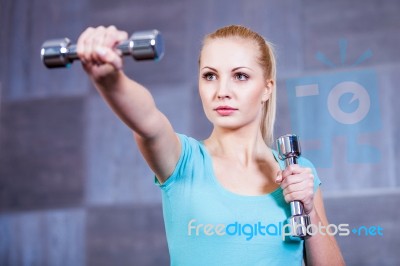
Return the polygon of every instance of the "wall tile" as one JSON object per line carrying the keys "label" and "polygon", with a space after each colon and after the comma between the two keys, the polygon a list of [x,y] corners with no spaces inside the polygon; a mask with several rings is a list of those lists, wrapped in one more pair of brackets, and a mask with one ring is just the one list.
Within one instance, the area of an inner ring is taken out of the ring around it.
{"label": "wall tile", "polygon": [[[400,254],[394,250],[400,243],[398,236],[398,229],[397,222],[400,218],[400,213],[396,211],[398,203],[400,199],[400,193],[398,190],[381,192],[372,190],[370,193],[361,193],[346,196],[342,194],[337,197],[330,197],[325,200],[327,215],[330,223],[335,225],[344,224],[349,224],[348,228],[351,230],[356,229],[356,233],[350,232],[349,236],[335,236],[340,246],[347,265],[398,265],[400,262]],[[365,229],[360,229],[361,225],[370,228],[371,226],[382,227],[382,236],[378,235],[374,236],[370,234],[366,235]]]}
{"label": "wall tile", "polygon": [[[325,69],[330,68],[317,60],[315,56],[317,52],[322,52],[337,67],[344,65],[349,66],[354,64],[364,52],[369,50],[373,53],[373,58],[365,61],[361,64],[369,66],[379,63],[398,62],[400,60],[400,56],[397,50],[400,44],[400,37],[398,33],[398,27],[400,20],[398,13],[400,9],[399,2],[395,0],[381,1],[374,0],[338,1],[323,1],[305,0],[303,17],[304,19],[304,32],[305,44],[304,49],[305,69]],[[347,47],[343,62],[342,63],[339,43],[342,39],[347,41]]]}
{"label": "wall tile", "polygon": [[[130,130],[112,112],[103,100],[99,97],[91,97],[87,102],[87,106],[86,123],[87,127],[85,139],[85,156],[87,160],[86,201],[87,204],[111,204],[133,202],[140,200],[141,191],[143,191],[142,184],[146,181],[151,184],[151,173],[146,166],[137,148]],[[153,196],[157,191],[152,191]],[[153,190],[158,190],[154,186]]]}
{"label": "wall tile", "polygon": [[87,221],[87,265],[94,265],[98,266],[105,265],[169,265],[169,259],[162,216],[162,210],[160,205],[143,205],[134,207],[129,206],[109,207],[93,207],[89,209]]}
{"label": "wall tile", "polygon": [[[87,102],[87,109],[86,122],[87,128],[85,141],[86,145],[85,149],[88,167],[88,176],[86,189],[87,193],[86,199],[89,204],[150,203],[161,202],[161,193],[158,187],[154,186],[154,175],[139,151],[132,134],[131,130],[124,124],[117,117],[99,96],[91,96]],[[173,126],[176,132],[185,133],[188,131],[189,112],[181,111],[189,109],[191,99],[190,88],[181,85],[177,86],[152,86],[151,91],[158,107],[167,117]]]}
{"label": "wall tile", "polygon": [[136,31],[157,29],[162,33],[165,43],[165,55],[163,59],[157,62],[147,61],[135,62],[130,57],[124,60],[126,73],[137,81],[146,85],[155,84],[163,84],[170,83],[174,84],[185,81],[185,58],[183,52],[186,46],[184,40],[186,36],[184,15],[186,11],[185,6],[182,1],[176,0],[166,2],[157,0],[128,2],[123,0],[111,1],[95,1],[91,0],[89,4],[91,10],[89,20],[92,26],[104,25],[105,26],[114,25],[130,34]]}
{"label": "wall tile", "polygon": [[84,188],[83,189],[84,179],[84,161],[82,148],[83,140],[83,98],[63,98],[29,101],[23,101],[3,104],[1,115],[0,156],[0,212],[73,206],[82,203]]}
{"label": "wall tile", "polygon": [[0,215],[0,265],[14,265],[67,266],[72,265],[81,266],[85,265],[85,214],[83,210],[77,209],[55,210],[43,212],[32,212]]}
{"label": "wall tile", "polygon": [[191,1],[187,3],[187,28],[188,32],[187,41],[186,56],[188,61],[187,72],[191,82],[197,83],[197,65],[198,56],[202,40],[205,35],[214,31],[220,27],[232,24],[239,24],[247,26],[263,35],[268,40],[274,44],[277,56],[278,68],[278,75],[283,77],[297,73],[303,68],[303,62],[302,53],[298,53],[303,49],[302,20],[302,10],[303,6],[301,1],[286,0],[282,1],[265,1],[259,0],[249,3],[249,1],[236,1],[233,5],[231,1]]}
{"label": "wall tile", "polygon": [[81,68],[78,64],[74,64],[70,69],[65,69],[49,70],[45,68],[40,59],[40,52],[41,46],[45,40],[68,37],[73,40],[82,29],[85,22],[85,15],[87,11],[84,1],[65,3],[59,0],[53,1],[48,1],[38,0],[26,2],[26,1],[17,0],[15,1],[4,1],[3,12],[1,19],[1,25],[4,25],[4,32],[2,29],[2,38],[1,45],[0,79],[3,83],[3,94],[6,100],[18,99],[39,98],[50,96],[65,95],[81,95],[87,92],[87,80]]}

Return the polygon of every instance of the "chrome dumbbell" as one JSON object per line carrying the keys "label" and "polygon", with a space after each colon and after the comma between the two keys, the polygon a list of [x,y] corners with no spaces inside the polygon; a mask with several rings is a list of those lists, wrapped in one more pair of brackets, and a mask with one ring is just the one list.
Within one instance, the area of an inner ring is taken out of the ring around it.
{"label": "chrome dumbbell", "polygon": [[[291,239],[299,239],[308,238],[309,234],[308,228],[311,223],[309,215],[305,214],[303,204],[299,201],[290,201],[291,215],[289,221],[291,228]],[[290,134],[288,134],[278,138],[276,141],[277,151],[278,149],[279,158],[285,162],[286,167],[293,164],[297,164],[298,158],[301,154],[300,144],[298,136]]]}
{"label": "chrome dumbbell", "polygon": [[[160,60],[164,53],[164,45],[161,33],[157,30],[151,30],[147,31],[134,32],[129,39],[117,45],[116,49],[120,50],[123,56],[127,55],[131,56],[136,60]],[[79,60],[76,51],[76,45],[71,43],[70,39],[66,38],[62,39],[57,39],[45,41],[42,46],[41,51],[41,59],[45,66],[49,68],[54,68],[69,67],[74,60]]]}

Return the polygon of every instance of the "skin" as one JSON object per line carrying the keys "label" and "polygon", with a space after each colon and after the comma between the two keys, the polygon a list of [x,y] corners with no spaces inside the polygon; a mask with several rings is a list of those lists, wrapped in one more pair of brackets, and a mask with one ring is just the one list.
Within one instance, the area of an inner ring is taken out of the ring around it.
{"label": "skin", "polygon": [[[313,177],[311,169],[293,165],[281,172],[270,149],[264,142],[260,132],[261,113],[263,105],[269,98],[274,87],[274,81],[263,76],[262,67],[257,63],[258,52],[257,47],[253,42],[235,38],[207,40],[200,55],[199,82],[199,91],[205,113],[214,126],[211,134],[204,143],[212,158],[215,173],[219,182],[227,189],[237,194],[250,196],[268,193],[281,186],[286,201],[300,200],[304,205],[305,212],[310,215],[312,223],[328,225],[320,189],[313,193]],[[120,42],[127,39],[128,35],[112,26],[108,27],[89,28],[78,38],[77,51],[85,70],[100,94],[125,124],[131,128],[139,148],[147,162],[156,175],[160,183],[164,183],[173,171],[180,155],[180,142],[167,118],[158,110],[151,95],[144,87],[127,77],[122,70],[122,61],[119,54],[114,48]],[[344,265],[342,256],[333,236],[317,234],[305,241],[307,265]],[[235,109],[228,115],[218,113],[215,109],[219,106],[229,106]]]}
{"label": "skin", "polygon": [[[279,166],[274,159],[272,153],[263,140],[261,134],[260,125],[263,105],[270,97],[273,87],[273,81],[264,79],[262,68],[256,63],[257,50],[254,44],[240,39],[219,39],[208,41],[203,48],[200,59],[199,92],[205,113],[214,126],[213,130],[209,138],[203,142],[212,157],[217,178],[224,187],[238,194],[247,195],[261,195],[275,190],[278,186],[275,182],[276,174],[279,170]],[[236,109],[231,115],[221,115],[214,109],[220,106],[229,106]]]}

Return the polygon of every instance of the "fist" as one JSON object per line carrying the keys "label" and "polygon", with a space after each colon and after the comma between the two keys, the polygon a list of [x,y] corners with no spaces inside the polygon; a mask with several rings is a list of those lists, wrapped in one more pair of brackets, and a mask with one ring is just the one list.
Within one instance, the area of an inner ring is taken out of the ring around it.
{"label": "fist", "polygon": [[117,49],[115,49],[116,45],[128,38],[127,32],[121,31],[114,26],[104,27],[103,25],[96,28],[89,27],[79,36],[77,43],[77,53],[81,61],[86,72],[91,75],[96,79],[105,76],[122,68],[122,59]]}
{"label": "fist", "polygon": [[313,211],[314,207],[313,201],[314,197],[314,176],[312,172],[311,168],[305,168],[295,164],[289,166],[284,170],[277,173],[276,183],[280,184],[282,189],[285,200],[288,203],[295,200],[300,201],[303,203],[305,213],[309,214]]}

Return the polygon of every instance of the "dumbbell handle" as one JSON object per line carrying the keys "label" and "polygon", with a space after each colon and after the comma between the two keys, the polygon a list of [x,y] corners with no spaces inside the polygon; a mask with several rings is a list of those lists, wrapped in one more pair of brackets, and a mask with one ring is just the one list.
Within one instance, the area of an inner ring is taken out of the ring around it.
{"label": "dumbbell handle", "polygon": [[[72,44],[70,45],[69,45],[66,51],[66,56],[67,56],[69,60],[73,61],[74,60],[79,60],[79,58],[77,52],[77,46],[76,44]],[[130,55],[131,55],[131,53],[129,49],[129,41],[126,41],[122,43],[117,45],[116,48],[117,49],[121,51],[121,56]],[[67,37],[66,39],[68,39]]]}
{"label": "dumbbell handle", "polygon": [[[120,50],[122,55],[130,55],[136,60],[157,60],[161,59],[164,53],[164,48],[163,39],[160,32],[157,30],[151,30],[147,31],[142,31],[133,33],[129,40],[122,42],[116,46],[116,49]],[[69,67],[74,60],[79,60],[76,50],[76,45],[71,43],[71,41],[67,38],[50,40],[43,43],[41,51],[41,58],[43,62],[48,68]]]}

